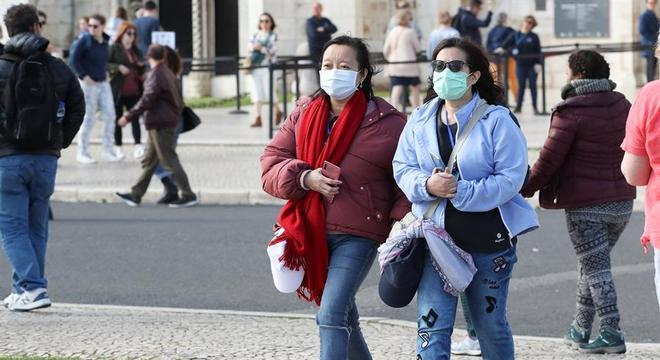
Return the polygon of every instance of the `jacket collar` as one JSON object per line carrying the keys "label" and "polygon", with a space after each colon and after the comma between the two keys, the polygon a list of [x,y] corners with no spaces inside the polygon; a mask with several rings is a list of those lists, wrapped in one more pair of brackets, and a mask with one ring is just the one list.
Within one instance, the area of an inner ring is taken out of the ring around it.
{"label": "jacket collar", "polygon": [[[383,118],[391,115],[399,117],[405,121],[407,116],[396,110],[393,106],[383,99],[379,97],[375,97],[368,101],[367,109],[363,118],[360,128],[363,128],[371,125],[377,122]],[[304,97],[296,101],[296,105],[304,109],[317,97],[313,96],[310,96],[308,97]]]}

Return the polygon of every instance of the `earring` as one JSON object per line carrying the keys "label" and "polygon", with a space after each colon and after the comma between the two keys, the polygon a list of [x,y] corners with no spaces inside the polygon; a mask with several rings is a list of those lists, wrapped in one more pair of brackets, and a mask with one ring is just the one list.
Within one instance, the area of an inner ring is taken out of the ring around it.
{"label": "earring", "polygon": [[358,86],[358,88],[362,88],[362,84],[361,82]]}

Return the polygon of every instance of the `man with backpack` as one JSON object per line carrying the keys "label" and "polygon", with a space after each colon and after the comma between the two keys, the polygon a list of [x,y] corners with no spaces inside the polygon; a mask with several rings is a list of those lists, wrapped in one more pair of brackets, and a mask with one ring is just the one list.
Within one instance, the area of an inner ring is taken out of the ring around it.
{"label": "man with backpack", "polygon": [[480,33],[479,28],[484,27],[488,27],[492,18],[492,0],[488,0],[486,1],[488,8],[488,14],[484,20],[480,20],[476,17],[481,11],[483,3],[483,0],[470,0],[468,9],[460,8],[458,12],[452,20],[452,27],[458,30],[462,37],[470,40],[479,45],[483,46],[481,33]]}
{"label": "man with backpack", "polygon": [[82,122],[85,110],[84,97],[76,77],[64,62],[53,57],[45,51],[49,44],[48,40],[40,36],[41,26],[36,9],[33,5],[22,4],[10,7],[3,19],[11,37],[5,46],[5,52],[0,58],[0,236],[4,252],[13,268],[11,294],[1,302],[12,311],[28,311],[49,306],[51,302],[47,292],[47,283],[44,273],[46,246],[48,235],[48,213],[49,199],[54,190],[55,178],[60,151],[70,145]]}

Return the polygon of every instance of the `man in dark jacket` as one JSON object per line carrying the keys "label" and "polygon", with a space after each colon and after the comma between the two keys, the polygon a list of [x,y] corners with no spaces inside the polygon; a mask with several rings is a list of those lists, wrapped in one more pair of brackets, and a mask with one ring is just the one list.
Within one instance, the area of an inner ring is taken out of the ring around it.
{"label": "man in dark jacket", "polygon": [[647,77],[647,82],[651,82],[655,79],[656,75],[657,59],[654,55],[653,47],[658,39],[658,34],[660,27],[660,21],[654,11],[657,4],[657,0],[646,0],[647,10],[640,16],[639,25],[639,31],[641,36],[640,41],[642,45],[650,46],[652,48],[642,52],[642,56],[647,59],[646,73]]}
{"label": "man in dark jacket", "polygon": [[322,17],[322,5],[315,1],[312,6],[313,16],[306,20],[306,31],[310,55],[313,62],[318,65],[321,60],[321,51],[326,42],[330,40],[333,33],[337,32],[337,28],[328,18]]}
{"label": "man in dark jacket", "polygon": [[484,20],[480,20],[476,17],[481,11],[483,3],[482,0],[471,0],[468,9],[460,8],[458,14],[456,15],[457,21],[453,22],[452,26],[458,30],[462,37],[472,40],[475,43],[483,46],[481,34],[479,28],[484,27],[488,27],[492,19],[491,1],[487,0],[487,4],[489,9],[486,17]]}
{"label": "man in dark jacket", "polygon": [[164,63],[166,47],[153,43],[148,50],[147,55],[151,71],[144,83],[144,92],[138,103],[118,120],[118,124],[123,127],[130,121],[137,121],[140,115],[144,114],[144,125],[148,132],[148,146],[142,162],[143,171],[138,181],[132,188],[130,193],[115,193],[127,204],[134,207],[138,206],[147,190],[153,175],[159,163],[172,175],[177,186],[181,191],[181,198],[169,203],[169,207],[177,208],[197,205],[197,197],[192,191],[186,173],[181,165],[175,149],[176,143],[176,129],[183,106],[176,77]]}
{"label": "man in dark jacket", "polygon": [[[51,137],[51,141],[31,150],[21,150],[4,130],[8,119],[3,120],[0,127],[0,205],[0,235],[5,253],[13,269],[13,282],[11,294],[3,300],[3,305],[11,310],[24,311],[50,306],[51,302],[47,293],[47,283],[44,273],[45,256],[48,231],[48,211],[49,199],[54,190],[57,162],[61,149],[70,146],[82,122],[85,109],[84,97],[77,79],[65,63],[46,54],[47,67],[58,104],[58,112],[52,114],[54,133]],[[24,58],[46,50],[50,41],[40,36],[41,27],[35,6],[22,4],[10,7],[3,19],[11,37],[5,46],[5,53],[20,58]],[[0,99],[4,94],[4,88],[16,62],[0,57]]]}

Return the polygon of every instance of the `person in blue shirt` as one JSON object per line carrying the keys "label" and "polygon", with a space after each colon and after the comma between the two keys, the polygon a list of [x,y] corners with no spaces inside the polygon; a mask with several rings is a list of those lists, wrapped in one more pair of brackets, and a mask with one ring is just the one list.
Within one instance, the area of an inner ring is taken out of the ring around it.
{"label": "person in blue shirt", "polygon": [[459,38],[460,34],[457,29],[451,28],[451,17],[448,11],[440,11],[438,14],[438,18],[439,26],[432,31],[429,36],[428,44],[426,53],[427,59],[432,60],[432,55],[435,48],[440,42],[448,38]]}
{"label": "person in blue shirt", "polygon": [[318,65],[320,61],[323,47],[327,41],[331,39],[332,34],[336,32],[337,28],[328,18],[322,17],[322,5],[318,2],[314,2],[312,6],[313,16],[306,20],[306,31],[310,55],[313,62]]}
{"label": "person in blue shirt", "polygon": [[521,110],[526,84],[528,82],[530,90],[534,114],[538,114],[537,101],[537,74],[540,70],[543,59],[541,48],[540,40],[537,34],[531,31],[538,25],[536,20],[531,14],[524,18],[522,25],[521,30],[516,33],[514,39],[514,46],[513,53],[516,57],[516,76],[518,80],[518,93],[516,106],[514,112],[518,114]]}
{"label": "person in blue shirt", "polygon": [[114,152],[115,106],[111,88],[107,76],[107,70],[109,54],[109,36],[104,33],[105,17],[99,14],[95,14],[89,17],[88,27],[89,33],[83,35],[73,49],[71,64],[80,81],[85,97],[86,112],[78,141],[77,161],[84,164],[90,164],[96,162],[89,151],[89,142],[95,121],[97,110],[103,123],[102,141],[103,145],[103,159],[112,162],[119,161],[124,157]]}
{"label": "person in blue shirt", "polygon": [[[438,198],[441,202],[429,219],[449,233],[457,246],[470,254],[478,271],[464,293],[468,303],[473,324],[485,359],[514,359],[514,344],[506,313],[509,282],[515,262],[517,237],[538,227],[538,220],[534,209],[519,194],[525,179],[528,165],[526,139],[506,107],[495,105],[503,102],[503,90],[495,83],[490,71],[490,64],[481,47],[468,40],[452,38],[442,41],[434,51],[432,85],[427,94],[426,102],[411,114],[401,136],[393,161],[394,178],[412,205],[412,213],[419,219]],[[443,291],[444,283],[434,266],[427,249],[425,256],[423,273],[417,291],[418,320],[417,358],[432,359],[448,359],[458,297]],[[455,143],[459,139],[473,112],[485,107],[485,111],[468,136],[457,156],[457,165],[447,173],[444,169]]]}
{"label": "person in blue shirt", "polygon": [[489,9],[486,18],[484,20],[480,20],[476,17],[481,11],[483,3],[483,0],[470,0],[469,7],[468,9],[460,8],[456,16],[458,18],[452,24],[460,33],[464,37],[471,40],[476,43],[483,46],[481,34],[479,28],[484,27],[488,27],[492,18],[492,12],[490,9],[492,6],[491,0],[487,0],[487,4]]}
{"label": "person in blue shirt", "polygon": [[660,21],[654,11],[657,4],[657,0],[647,0],[646,2],[647,10],[639,17],[639,23],[640,41],[642,45],[650,46],[651,49],[642,51],[642,56],[646,58],[647,64],[646,68],[647,82],[653,81],[657,75],[656,70],[658,60],[655,56],[652,48],[658,39],[658,35],[660,28]]}
{"label": "person in blue shirt", "polygon": [[497,17],[497,25],[490,30],[488,34],[486,46],[489,53],[498,55],[494,61],[497,68],[497,79],[500,83],[506,80],[502,79],[505,65],[507,68],[508,78],[506,79],[508,88],[515,97],[518,93],[518,86],[515,73],[516,65],[515,59],[510,56],[514,46],[514,39],[516,31],[507,25],[508,15],[504,12],[500,12]]}
{"label": "person in blue shirt", "polygon": [[157,5],[152,1],[147,1],[144,6],[142,16],[135,20],[134,23],[138,31],[138,47],[142,54],[146,56],[148,48],[151,44],[152,32],[161,30],[161,26],[157,16]]}

